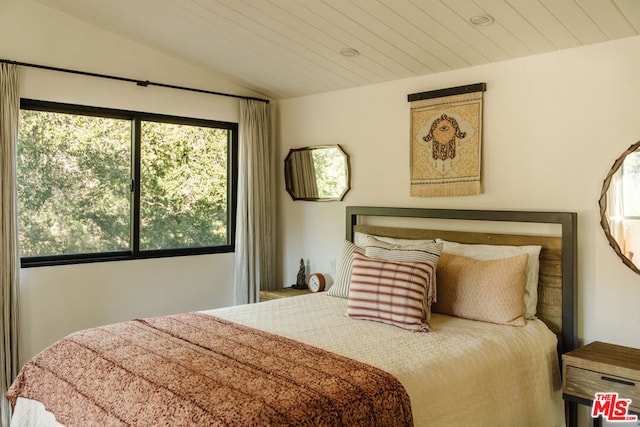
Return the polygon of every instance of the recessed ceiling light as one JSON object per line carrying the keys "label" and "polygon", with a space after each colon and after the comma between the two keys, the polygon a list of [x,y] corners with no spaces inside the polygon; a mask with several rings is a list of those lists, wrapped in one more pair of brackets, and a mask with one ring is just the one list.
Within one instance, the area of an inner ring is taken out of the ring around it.
{"label": "recessed ceiling light", "polygon": [[355,57],[359,55],[359,53],[356,49],[350,48],[344,48],[340,50],[340,54],[343,56],[348,57]]}
{"label": "recessed ceiling light", "polygon": [[473,16],[469,19],[472,24],[478,26],[486,26],[492,24],[494,21],[493,17],[492,17],[488,15],[476,15],[474,16]]}

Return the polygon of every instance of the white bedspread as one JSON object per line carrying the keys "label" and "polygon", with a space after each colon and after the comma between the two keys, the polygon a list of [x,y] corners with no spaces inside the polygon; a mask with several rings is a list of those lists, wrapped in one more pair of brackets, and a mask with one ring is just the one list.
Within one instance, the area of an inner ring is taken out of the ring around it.
{"label": "white bedspread", "polygon": [[[503,326],[434,314],[431,321],[432,331],[427,333],[410,332],[391,325],[345,317],[347,300],[320,294],[311,294],[248,305],[229,307],[205,312],[246,325],[285,336],[368,363],[395,375],[410,395],[416,427],[492,426],[497,427],[509,426],[556,427],[565,424],[555,337],[540,320],[529,321],[525,327]],[[44,408],[36,402],[19,399],[12,426],[56,425],[50,414],[44,414]]]}
{"label": "white bedspread", "polygon": [[282,335],[368,363],[395,375],[401,382],[411,397],[415,426],[481,426],[514,426],[551,427],[564,425],[564,413],[555,335],[539,320],[529,321],[525,327],[497,325],[434,314],[431,320],[432,331],[427,333],[410,332],[394,326],[363,320],[355,320],[345,317],[347,300],[320,294],[311,294],[245,306],[237,306],[209,311],[209,313],[253,327]]}

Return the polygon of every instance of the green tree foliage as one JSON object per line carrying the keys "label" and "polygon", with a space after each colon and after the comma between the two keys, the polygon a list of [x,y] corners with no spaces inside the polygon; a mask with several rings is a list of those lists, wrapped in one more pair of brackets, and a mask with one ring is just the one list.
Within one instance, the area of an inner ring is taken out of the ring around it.
{"label": "green tree foliage", "polygon": [[143,146],[141,162],[141,217],[140,246],[142,250],[155,249],[212,246],[227,244],[227,149],[229,138],[229,130],[152,122],[144,122],[142,128],[142,140]]}
{"label": "green tree foliage", "polygon": [[332,148],[328,149],[320,149],[312,150],[314,168],[315,172],[318,197],[325,198],[339,197],[347,186],[346,168],[345,163],[345,158],[341,151],[337,149]]}
{"label": "green tree foliage", "polygon": [[17,164],[18,170],[19,223],[21,254],[26,256],[100,252],[124,250],[129,249],[130,152],[131,126],[128,121],[68,114],[21,110]]}
{"label": "green tree foliage", "polygon": [[[22,110],[19,133],[18,156],[18,188],[20,243],[22,256],[32,256],[127,251],[131,248],[131,203],[132,122],[128,120],[28,110]],[[150,122],[143,122],[142,133],[141,176],[142,181],[141,202],[140,246],[141,250],[212,246],[227,243],[227,151],[229,131],[222,129]]]}

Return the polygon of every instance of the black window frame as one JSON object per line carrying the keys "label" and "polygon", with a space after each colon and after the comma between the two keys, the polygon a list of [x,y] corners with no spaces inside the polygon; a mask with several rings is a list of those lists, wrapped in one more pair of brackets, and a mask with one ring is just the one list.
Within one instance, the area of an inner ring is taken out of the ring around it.
{"label": "black window frame", "polygon": [[[134,111],[21,98],[20,109],[62,113],[130,120],[132,124],[131,157],[130,167],[131,177],[131,205],[130,250],[126,251],[72,254],[39,256],[21,256],[21,268],[87,263],[187,256],[235,252],[238,169],[238,123]],[[228,142],[227,193],[227,245],[153,250],[139,250],[140,214],[140,207],[141,127],[142,121],[148,121],[221,128],[232,132]]]}

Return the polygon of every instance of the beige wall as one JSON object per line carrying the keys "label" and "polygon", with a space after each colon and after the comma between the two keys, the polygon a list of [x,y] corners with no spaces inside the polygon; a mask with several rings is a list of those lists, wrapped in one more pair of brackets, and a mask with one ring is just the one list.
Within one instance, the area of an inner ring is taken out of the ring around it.
{"label": "beige wall", "polygon": [[[598,224],[597,201],[603,179],[616,156],[639,138],[637,95],[640,87],[635,70],[640,69],[640,37],[630,39],[368,87],[277,102],[279,167],[289,148],[305,145],[340,143],[351,156],[353,175],[352,190],[343,202],[320,203],[293,202],[285,192],[281,172],[279,178],[281,283],[294,281],[300,256],[307,258],[312,271],[332,271],[332,261],[338,258],[344,233],[344,206],[354,204],[459,208],[566,210],[579,212],[580,290],[580,336],[587,342],[598,339],[640,347],[640,311],[634,306],[640,295],[640,278],[625,268],[609,248]],[[23,272],[25,328],[40,328],[39,339],[27,344],[29,354],[64,331],[133,316],[228,304],[231,300],[230,286],[232,254],[173,259],[29,269]],[[228,81],[82,23],[32,1],[0,0],[0,57],[250,95],[257,95]],[[469,197],[421,199],[408,196],[408,107],[406,94],[477,82],[486,82],[485,107],[483,194]],[[22,78],[22,94],[26,97],[230,120],[237,120],[236,100],[132,85],[26,68]],[[65,316],[76,320],[55,320]]]}
{"label": "beige wall", "polygon": [[[308,260],[310,271],[331,272],[340,254],[344,232],[344,207],[350,205],[498,209],[573,210],[579,213],[579,335],[586,342],[601,340],[640,347],[640,278],[624,267],[609,248],[598,223],[597,203],[602,181],[616,157],[640,137],[637,71],[640,67],[640,37],[593,46],[362,88],[277,102],[279,168],[290,147],[340,143],[352,157],[352,190],[343,202],[320,203],[293,202],[285,191],[281,170],[278,174],[280,283],[293,284],[300,256]],[[233,254],[25,269],[22,273],[23,357],[29,357],[66,333],[84,328],[131,318],[229,305],[232,300]],[[108,33],[91,27],[30,0],[0,0],[0,57],[248,95],[258,95],[218,77]],[[406,94],[486,81],[485,107],[483,195],[467,197],[422,199],[408,196],[408,141],[409,109]],[[41,99],[237,121],[237,100],[111,82],[104,80],[26,69],[22,76],[22,96]]]}
{"label": "beige wall", "polygon": [[[219,307],[232,304],[233,298],[233,275],[234,253],[226,254],[23,269],[21,275],[21,345],[23,361],[70,332],[89,327],[140,317]],[[89,26],[30,0],[0,0],[0,58],[159,82],[252,96],[259,95],[226,80],[108,33]],[[21,70],[21,97],[30,98],[237,122],[239,111],[237,99],[152,87],[143,88],[132,84],[28,68]]]}
{"label": "beige wall", "polygon": [[[344,207],[355,205],[488,209],[558,210],[578,212],[579,226],[579,335],[586,342],[600,340],[640,347],[640,277],[626,268],[609,247],[599,224],[598,201],[603,180],[615,159],[630,145],[640,139],[640,127],[638,123],[640,83],[636,73],[640,66],[640,36],[608,43],[390,83],[279,102],[279,124],[280,158],[284,160],[289,148],[319,144],[341,144],[352,159],[352,189],[343,202],[317,203],[292,200],[285,192],[281,177],[280,206],[281,213],[284,283],[293,280],[300,256],[308,260],[311,271],[331,272],[331,260],[339,258],[344,231]],[[408,94],[479,82],[487,82],[484,105],[483,195],[446,198],[413,198],[409,196],[409,152],[408,148],[409,114]]]}
{"label": "beige wall", "polygon": [[[603,181],[615,159],[633,143],[640,140],[639,103],[640,36],[593,46],[362,88],[281,101],[278,105],[278,136],[282,160],[291,148],[320,144],[341,144],[351,157],[352,189],[343,202],[318,203],[290,200],[281,177],[279,197],[283,284],[294,281],[300,256],[307,260],[309,271],[333,272],[333,260],[339,259],[345,230],[344,208],[349,205],[484,209],[556,210],[578,212],[579,266],[578,324],[580,337],[583,343],[599,340],[640,348],[640,277],[626,268],[609,247],[599,223],[598,201]],[[476,196],[448,198],[413,198],[409,196],[409,115],[408,94],[486,81],[484,120],[483,172],[484,193]],[[580,425],[589,425],[589,413],[586,407],[580,406]]]}

